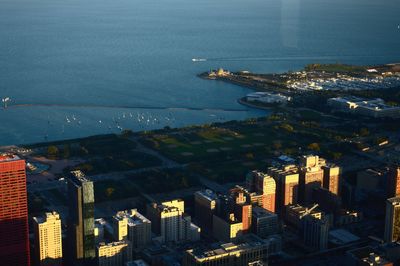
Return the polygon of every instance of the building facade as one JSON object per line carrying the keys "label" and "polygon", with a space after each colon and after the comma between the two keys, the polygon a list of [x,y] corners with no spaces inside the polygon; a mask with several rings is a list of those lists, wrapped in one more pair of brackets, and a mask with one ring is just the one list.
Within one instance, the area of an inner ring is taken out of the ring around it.
{"label": "building facade", "polygon": [[201,228],[203,233],[209,234],[212,230],[212,226],[213,216],[216,212],[217,208],[218,197],[213,191],[209,190],[203,190],[201,191],[197,191],[194,196],[195,196],[195,218],[197,223]]}
{"label": "building facade", "polygon": [[337,166],[332,164],[328,164],[324,166],[322,166],[323,172],[323,187],[328,190],[333,194],[338,196],[339,195],[340,183],[340,176],[341,168]]}
{"label": "building facade", "polygon": [[387,198],[397,197],[400,196],[400,167],[396,166],[392,166],[389,171],[388,174],[388,181],[387,194]]}
{"label": "building facade", "polygon": [[37,265],[44,266],[61,266],[62,264],[63,253],[62,252],[62,239],[61,220],[59,214],[56,212],[49,212],[51,213],[46,213],[42,216],[38,217],[33,217],[33,222],[35,242],[35,258]]}
{"label": "building facade", "polygon": [[248,234],[243,240],[221,244],[217,247],[206,249],[200,248],[187,250],[184,255],[183,260],[183,266],[244,266],[254,262],[267,260],[270,255],[278,254],[281,250],[281,240],[279,236],[272,236],[267,239],[262,239],[252,234]]}
{"label": "building facade", "polygon": [[138,212],[135,208],[130,210],[122,211],[113,216],[113,226],[114,238],[118,241],[125,240],[129,240],[131,244],[133,249],[143,248],[150,244],[151,240],[151,221]]}
{"label": "building facade", "polygon": [[253,208],[253,220],[252,224],[253,228],[253,232],[258,236],[262,238],[265,238],[271,235],[277,234],[279,230],[279,228],[278,215],[262,208],[256,206],[256,207]]}
{"label": "building facade", "polygon": [[246,177],[246,184],[249,191],[259,194],[263,195],[262,207],[271,212],[275,212],[276,204],[276,182],[273,177],[267,174],[257,171],[251,171]]}
{"label": "building facade", "polygon": [[236,220],[234,214],[230,214],[229,219],[225,219],[216,215],[213,216],[213,237],[221,241],[227,242],[231,241],[235,239],[243,234],[243,225],[241,221]]}
{"label": "building facade", "polygon": [[152,231],[160,236],[160,240],[162,243],[169,242],[173,242],[192,241],[192,239],[198,239],[200,236],[200,228],[193,224],[188,216],[184,214],[184,200],[175,200],[171,201],[163,202],[161,204],[153,203],[147,206],[147,215],[151,222]]}
{"label": "building facade", "polygon": [[98,266],[120,266],[132,260],[132,250],[129,241],[125,240],[121,241],[106,243],[100,243],[96,248],[96,254],[98,262]]}
{"label": "building facade", "polygon": [[300,172],[299,185],[301,200],[305,205],[311,204],[313,201],[312,197],[313,189],[322,187],[324,179],[324,171],[321,166],[325,166],[325,160],[321,159],[317,156],[309,155],[311,156],[305,156],[301,157],[300,164]]}
{"label": "building facade", "polygon": [[303,236],[304,244],[309,247],[316,250],[322,250],[327,249],[328,244],[329,226],[329,222],[324,216],[320,217],[315,216],[311,215],[307,215],[307,216],[303,218]]}
{"label": "building facade", "polygon": [[280,167],[276,168],[277,167],[272,167],[268,168],[268,172],[277,182],[277,201],[276,208],[279,213],[284,213],[285,207],[289,205],[298,203],[299,182],[299,178],[298,169],[295,165],[288,165]]}
{"label": "building facade", "polygon": [[15,155],[5,154],[0,154],[0,240],[0,262],[8,266],[30,265],[29,237],[28,234],[28,214],[27,197],[26,180],[25,161]]}
{"label": "building facade", "polygon": [[94,195],[93,182],[87,179],[81,171],[72,171],[68,179],[69,212],[68,229],[69,252],[71,252],[69,257],[72,262],[76,264],[93,261],[96,255],[95,253],[94,218]]}
{"label": "building facade", "polygon": [[384,237],[385,241],[389,243],[394,242],[400,241],[400,197],[393,197],[395,198],[391,198],[387,199],[386,204],[386,208],[385,229],[385,233]]}
{"label": "building facade", "polygon": [[[234,215],[235,218],[239,220],[242,224],[242,233],[246,233],[250,231],[251,227],[252,217],[252,206],[249,200],[246,195],[247,194],[245,190],[244,191],[241,187],[237,187],[231,190],[231,192],[230,199],[229,197],[230,203],[230,211],[233,211]],[[223,216],[227,216],[226,212]]]}

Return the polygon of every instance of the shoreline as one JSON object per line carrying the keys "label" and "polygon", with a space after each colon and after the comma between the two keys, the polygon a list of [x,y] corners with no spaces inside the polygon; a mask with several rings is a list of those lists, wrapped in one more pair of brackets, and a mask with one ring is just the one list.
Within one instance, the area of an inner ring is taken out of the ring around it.
{"label": "shoreline", "polygon": [[[358,96],[367,99],[371,98],[371,94],[378,94],[373,96],[376,98],[381,98],[387,101],[392,102],[391,96],[389,91],[395,88],[400,88],[400,64],[395,63],[372,66],[365,66],[341,64],[314,64],[307,64],[303,69],[295,72],[290,71],[282,73],[253,73],[246,71],[231,72],[222,68],[198,74],[198,77],[208,80],[218,80],[229,83],[261,93],[279,94],[294,99],[289,105],[294,107],[323,108],[321,104],[330,98],[353,96]],[[236,100],[238,103],[251,108],[262,110],[266,110],[271,108],[280,106],[279,102],[263,104],[251,103],[247,101],[246,96]],[[400,99],[396,103],[400,105]]]}
{"label": "shoreline", "polygon": [[[256,74],[244,71],[222,76],[209,77],[209,72],[204,72],[197,75],[198,77],[209,80],[218,80],[239,86],[248,88],[254,91],[266,91],[274,93],[280,93],[286,95],[290,95],[301,96],[298,98],[305,98],[304,101],[308,101],[307,97],[312,95],[321,97],[321,92],[324,94],[341,93],[348,93],[338,91],[320,91],[316,90],[304,91],[298,91],[287,88],[286,83],[282,82],[282,77],[289,79],[299,71],[294,73],[270,74]],[[48,145],[54,143],[68,143],[90,138],[94,138],[102,136],[113,135],[120,136],[123,132],[103,133],[89,135],[82,137],[62,138],[54,140],[13,144],[9,145],[5,144],[0,146],[3,150],[5,146],[15,146],[19,147]],[[233,119],[219,122],[217,121],[212,122],[186,125],[175,127],[171,127],[167,126],[148,130],[144,129],[135,132],[128,128],[125,132],[131,132],[134,134],[141,134],[149,132],[163,132],[164,130],[192,128],[200,128],[206,125],[215,125],[233,122],[240,123],[246,119]],[[275,104],[268,104],[268,107],[261,104],[251,103],[245,100],[246,96],[236,100],[240,105],[253,109],[270,112],[277,108],[281,107],[285,108],[285,105]],[[303,71],[306,73],[311,73],[319,75],[316,69],[310,71],[310,68],[315,68],[319,67],[322,69],[333,67],[336,69],[341,67],[347,71],[353,68],[358,70],[352,74],[359,75],[360,68],[367,69],[367,67],[340,65],[324,65],[312,64],[305,67]],[[228,109],[210,108],[182,107],[138,107],[137,108],[156,109],[181,109],[198,111],[201,110],[212,110],[235,111],[246,112],[247,110],[236,109],[232,108]],[[9,108],[15,108],[27,106],[59,106],[56,104],[20,104],[18,105],[10,105]],[[396,74],[400,65],[396,64],[388,64],[384,65],[376,66],[377,70],[381,68],[386,70],[391,67],[396,69]],[[120,107],[111,106],[101,106],[104,108],[135,108],[137,107],[122,106]],[[68,107],[95,107],[97,106],[75,105],[71,105]],[[252,78],[247,80],[242,77]],[[324,69],[321,73],[326,74]],[[61,106],[67,107],[65,104]]]}
{"label": "shoreline", "polygon": [[277,106],[270,105],[272,106],[261,106],[256,104],[252,104],[247,101],[243,100],[247,97],[242,97],[237,100],[238,103],[248,107],[258,109],[267,111],[271,111],[272,109],[276,107]]}

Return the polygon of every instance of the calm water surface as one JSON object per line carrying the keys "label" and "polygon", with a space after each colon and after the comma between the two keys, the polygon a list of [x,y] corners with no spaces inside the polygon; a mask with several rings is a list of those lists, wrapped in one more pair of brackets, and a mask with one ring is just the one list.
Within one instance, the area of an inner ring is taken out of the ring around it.
{"label": "calm water surface", "polygon": [[[31,106],[13,107],[0,111],[0,145],[26,143],[86,136],[103,133],[118,132],[122,129],[142,130],[163,127],[167,125],[174,127],[195,124],[246,118],[267,115],[262,111],[249,109],[238,104],[236,99],[245,95],[249,90],[216,81],[207,81],[197,78],[196,74],[213,68],[222,67],[232,70],[250,70],[256,72],[280,72],[299,69],[306,64],[316,62],[338,62],[362,64],[400,62],[400,17],[400,6],[397,0],[340,0],[336,1],[324,0],[144,0],[0,0],[0,97],[11,97],[13,104],[32,104]],[[207,58],[206,62],[192,63],[191,58]],[[141,109],[125,107],[164,107],[169,109]],[[194,107],[200,110],[186,110],[181,107]]]}

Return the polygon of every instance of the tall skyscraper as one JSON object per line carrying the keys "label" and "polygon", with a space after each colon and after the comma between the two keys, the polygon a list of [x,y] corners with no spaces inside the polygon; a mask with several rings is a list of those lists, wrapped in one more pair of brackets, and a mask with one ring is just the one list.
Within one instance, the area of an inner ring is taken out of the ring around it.
{"label": "tall skyscraper", "polygon": [[94,197],[93,182],[87,179],[81,171],[72,171],[69,177],[68,182],[69,206],[68,234],[69,250],[71,253],[70,257],[74,265],[81,263],[90,263],[96,257],[95,248],[94,223]]}
{"label": "tall skyscraper", "polygon": [[218,197],[213,191],[209,190],[205,190],[203,191],[198,191],[194,194],[195,196],[195,216],[197,224],[201,227],[203,233],[210,233],[212,230],[212,226],[213,216],[216,212],[217,208]]}
{"label": "tall skyscraper", "polygon": [[200,228],[195,225],[191,222],[190,216],[184,214],[184,200],[174,200],[172,201],[163,202],[160,204],[155,203],[148,205],[147,211],[147,217],[151,220],[152,230],[155,233],[160,235],[160,241],[164,243],[165,242],[174,242],[191,241],[194,239],[198,239],[200,235]]}
{"label": "tall skyscraper", "polygon": [[321,166],[325,166],[325,160],[320,158],[317,156],[310,155],[301,157],[300,164],[300,178],[299,183],[300,197],[303,203],[307,205],[312,203],[312,193],[314,188],[318,188],[322,187],[323,183],[324,175],[324,171]]}
{"label": "tall skyscraper", "polygon": [[312,215],[308,215],[303,218],[303,234],[304,244],[308,246],[317,250],[323,250],[327,248],[328,241],[329,227],[329,223],[327,219],[323,216],[321,217],[317,217]]}
{"label": "tall skyscraper", "polygon": [[113,228],[114,238],[118,241],[125,240],[129,240],[131,244],[134,249],[146,247],[151,241],[151,224],[150,220],[145,217],[141,214],[135,209],[130,210],[122,211],[113,216]]}
{"label": "tall skyscraper", "polygon": [[238,187],[231,190],[231,194],[230,199],[232,208],[235,218],[239,220],[242,224],[242,233],[247,233],[249,232],[251,228],[252,216],[252,206],[245,194],[245,191]]}
{"label": "tall skyscraper", "polygon": [[0,264],[10,266],[30,265],[29,239],[28,232],[28,219],[27,196],[26,182],[25,161],[14,155],[4,154],[0,154]]}
{"label": "tall skyscraper", "polygon": [[298,203],[298,195],[299,179],[298,168],[294,165],[287,165],[279,168],[272,167],[268,168],[268,172],[277,182],[277,202],[276,207],[278,212],[284,213],[284,209],[287,205],[294,204]]}
{"label": "tall skyscraper", "polygon": [[389,243],[394,242],[400,241],[400,197],[393,197],[395,198],[391,198],[387,199],[386,204],[386,208],[385,229],[385,233],[384,237],[385,241]]}
{"label": "tall skyscraper", "polygon": [[55,212],[49,212],[51,213],[46,213],[42,216],[38,217],[33,217],[33,222],[35,241],[35,258],[37,265],[44,266],[61,266],[63,254],[62,253],[62,241],[61,220],[59,214]]}
{"label": "tall skyscraper", "polygon": [[252,171],[247,175],[246,179],[247,187],[251,192],[255,192],[263,195],[263,208],[271,212],[275,212],[276,204],[276,183],[273,177],[272,177],[267,174],[257,171]]}
{"label": "tall skyscraper", "polygon": [[243,226],[242,222],[235,218],[235,214],[231,213],[226,217],[222,217],[215,215],[213,217],[213,237],[218,240],[221,241],[229,242],[238,237],[242,235],[243,235]]}
{"label": "tall skyscraper", "polygon": [[279,228],[278,215],[262,208],[256,206],[253,208],[252,215],[252,219],[253,219],[252,223],[253,231],[256,235],[260,237],[265,238],[271,235],[276,234],[279,232]]}
{"label": "tall skyscraper", "polygon": [[322,168],[324,173],[323,176],[323,187],[330,191],[332,194],[339,195],[340,183],[340,176],[341,168],[337,166],[332,164],[328,164],[324,166],[322,166]]}
{"label": "tall skyscraper", "polygon": [[400,196],[400,167],[398,166],[391,166],[388,175],[387,194],[387,198],[397,197]]}

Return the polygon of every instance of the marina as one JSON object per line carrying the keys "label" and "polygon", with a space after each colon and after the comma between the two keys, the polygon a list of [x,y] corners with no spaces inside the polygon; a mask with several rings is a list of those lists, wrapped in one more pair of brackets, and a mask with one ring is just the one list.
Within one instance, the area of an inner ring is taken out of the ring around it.
{"label": "marina", "polygon": [[296,90],[335,90],[339,91],[354,90],[369,90],[390,88],[400,86],[400,75],[394,75],[390,77],[360,78],[347,76],[343,75],[339,75],[337,78],[317,79],[312,79],[304,81],[288,81],[287,84],[289,88]]}
{"label": "marina", "polygon": [[[99,134],[116,133],[120,133],[127,129],[135,132],[153,130],[167,127],[174,128],[190,125],[193,125],[187,119],[188,116],[204,123],[222,122],[236,119],[238,117],[246,118],[248,114],[248,108],[241,108],[230,110],[224,110],[216,108],[204,108],[201,110],[180,108],[176,107],[172,108],[156,108],[144,109],[128,108],[89,106],[82,106],[78,107],[74,105],[67,106],[47,105],[12,105],[5,109],[0,109],[0,115],[3,123],[10,123],[13,116],[17,115],[24,121],[30,121],[35,120],[34,126],[35,134],[26,135],[24,134],[17,134],[12,130],[6,130],[6,128],[0,128],[0,133],[4,136],[2,140],[2,144],[21,144],[48,141],[54,141]],[[40,119],[35,118],[34,113],[39,113],[43,114]],[[266,111],[257,113],[264,115]]]}
{"label": "marina", "polygon": [[[298,22],[291,33],[278,15],[285,11],[289,1],[270,1],[256,0],[251,4],[245,1],[159,1],[155,3],[136,1],[73,0],[69,1],[45,0],[34,2],[26,0],[7,1],[0,10],[1,32],[0,52],[2,59],[0,99],[12,99],[0,104],[9,108],[0,110],[0,140],[3,145],[42,141],[46,135],[48,140],[75,138],[130,129],[135,131],[204,124],[265,116],[268,112],[242,106],[236,101],[253,91],[223,82],[207,82],[197,77],[197,73],[221,67],[232,70],[247,70],[253,73],[281,73],[285,71],[297,71],[311,62],[327,63],[338,62],[352,64],[379,64],[399,61],[399,39],[392,36],[398,35],[398,4],[396,0],[387,1],[393,8],[374,7],[375,15],[371,18],[368,8],[364,8],[354,1],[327,2],[323,7],[318,0],[305,1],[300,10],[292,10]],[[330,11],[335,9],[342,6],[340,16]],[[119,9],[118,16],[109,11],[113,8]],[[145,22],[146,27],[138,27],[136,22]],[[229,23],[222,23],[220,18],[229,18]],[[360,45],[353,45],[360,40],[369,40]],[[58,14],[51,17],[52,23],[48,23],[49,14]],[[378,16],[386,17],[385,21],[376,20]],[[164,12],[155,12],[155,6]],[[380,37],[371,40],[371,35]],[[136,112],[143,114],[136,118]],[[146,113],[152,113],[152,119]]]}

